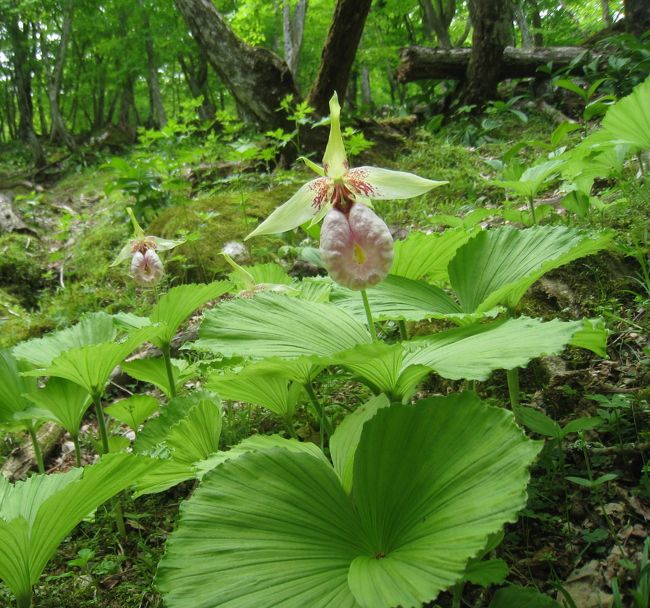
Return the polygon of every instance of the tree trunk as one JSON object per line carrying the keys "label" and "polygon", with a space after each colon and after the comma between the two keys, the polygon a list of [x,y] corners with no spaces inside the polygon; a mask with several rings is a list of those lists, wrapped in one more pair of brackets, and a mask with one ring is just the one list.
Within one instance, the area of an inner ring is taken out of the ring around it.
{"label": "tree trunk", "polygon": [[41,29],[39,33],[41,50],[47,81],[47,93],[49,102],[51,123],[50,132],[50,141],[62,141],[68,149],[74,152],[78,149],[75,141],[65,126],[59,103],[59,99],[66,56],[71,35],[74,10],[74,0],[69,0],[64,10],[62,27],[60,32],[59,45],[55,55],[54,65],[49,67],[47,59],[49,55],[46,40]]}
{"label": "tree trunk", "polygon": [[336,90],[341,100],[345,99],[345,93],[351,69],[362,34],[367,16],[370,10],[372,0],[337,0],[332,23],[322,52],[319,72],[308,96],[309,104],[315,109],[316,113],[324,116],[329,113],[329,99]]}
{"label": "tree trunk", "polygon": [[[5,23],[11,43],[13,55],[14,80],[20,117],[18,131],[21,139],[29,145],[35,165],[40,168],[46,164],[45,155],[33,127],[33,111],[31,95],[31,71],[29,66],[27,53],[28,35],[26,29],[21,29],[16,14],[8,13]],[[28,27],[23,23],[23,28]]]}
{"label": "tree trunk", "polygon": [[624,7],[626,28],[628,32],[639,37],[646,32],[650,30],[650,2],[647,0],[624,0]]}
{"label": "tree trunk", "polygon": [[[403,83],[429,79],[453,79],[462,80],[466,74],[472,52],[470,48],[458,48],[447,50],[415,46],[401,49],[400,63],[396,72],[398,80]],[[537,68],[550,62],[557,68],[567,66],[578,57],[584,54],[586,49],[582,47],[549,47],[525,49],[506,46],[502,58],[502,69],[499,78],[512,78],[533,77],[538,75]],[[585,57],[585,61],[592,59],[604,59],[602,54],[590,53],[589,58]],[[580,70],[579,64],[575,69]]]}
{"label": "tree trunk", "polygon": [[208,74],[208,66],[207,59],[204,53],[199,48],[198,61],[198,65],[194,66],[191,58],[185,58],[182,53],[179,53],[178,60],[186,82],[191,94],[194,99],[202,98],[202,102],[198,109],[199,118],[203,121],[210,121],[214,120],[216,110],[213,102],[209,95],[207,86]]}
{"label": "tree trunk", "polygon": [[298,0],[294,9],[291,12],[290,0],[284,0],[283,9],[284,56],[287,64],[295,80],[297,79],[299,60],[299,56],[303,40],[305,19],[308,4],[307,0]]}
{"label": "tree trunk", "polygon": [[365,106],[367,106],[371,111],[374,107],[372,96],[370,78],[368,66],[364,64],[361,71],[361,82],[362,101]]}
{"label": "tree trunk", "polygon": [[245,109],[264,130],[273,130],[279,128],[290,130],[291,126],[286,117],[277,110],[281,100],[288,95],[298,96],[298,92],[290,71],[287,65],[275,55],[266,49],[249,46],[235,35],[218,12],[210,0],[175,0],[175,4],[184,18],[195,40],[204,50],[212,66],[231,93],[239,106]]}
{"label": "tree trunk", "polygon": [[431,38],[433,33],[435,32],[440,47],[447,49],[451,48],[451,42],[449,34],[449,28],[456,11],[456,7],[455,0],[419,0],[422,13],[424,31],[428,38]]}
{"label": "tree trunk", "polygon": [[601,0],[601,8],[603,20],[606,28],[611,28],[613,24],[613,19],[610,11],[609,0]]}
{"label": "tree trunk", "polygon": [[509,0],[473,0],[473,22],[474,28],[472,49],[466,75],[466,79],[461,88],[460,95],[461,103],[465,105],[473,105],[480,109],[488,101],[497,97],[497,84],[502,79],[503,67],[503,54],[507,43],[511,36],[512,21]]}
{"label": "tree trunk", "polygon": [[158,75],[158,68],[155,55],[154,46],[147,7],[144,6],[143,0],[137,0],[141,11],[143,31],[145,43],[145,48],[147,59],[147,83],[149,92],[150,110],[150,121],[158,130],[166,125],[167,119],[162,100]]}
{"label": "tree trunk", "polygon": [[533,41],[535,47],[542,47],[544,44],[544,40],[542,30],[542,24],[540,12],[537,2],[537,0],[529,0],[531,6],[532,12],[532,18],[531,20],[533,28]]}
{"label": "tree trunk", "polygon": [[522,45],[523,48],[530,48],[534,46],[533,41],[527,21],[525,12],[521,3],[515,3],[513,6],[513,14],[521,35]]}

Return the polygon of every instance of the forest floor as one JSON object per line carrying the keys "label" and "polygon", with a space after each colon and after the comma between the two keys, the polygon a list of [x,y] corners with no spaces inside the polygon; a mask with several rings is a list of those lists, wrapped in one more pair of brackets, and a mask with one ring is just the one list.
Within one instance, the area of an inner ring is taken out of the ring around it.
{"label": "forest floor", "polygon": [[[598,427],[559,441],[549,440],[533,472],[528,505],[517,523],[510,525],[496,554],[510,565],[509,582],[535,587],[557,598],[570,596],[578,608],[610,606],[614,577],[625,594],[638,584],[642,549],[650,524],[650,353],[648,342],[650,295],[646,241],[649,220],[650,180],[640,178],[635,162],[629,163],[620,179],[597,184],[603,198],[612,204],[585,220],[576,220],[557,205],[558,194],[553,183],[537,202],[555,203],[555,212],[545,221],[617,231],[616,249],[576,261],[543,277],[528,293],[523,304],[530,316],[569,319],[603,317],[610,332],[606,360],[576,348],[531,363],[521,376],[523,402],[540,408],[561,425],[579,416],[599,416]],[[24,183],[22,162],[0,166],[0,190],[9,190],[26,228],[0,235],[0,346],[6,347],[75,322],[84,311],[144,313],[158,294],[136,288],[128,278],[126,267],[108,267],[132,232],[124,208],[131,204],[146,220],[148,234],[187,240],[166,259],[168,285],[220,278],[229,270],[220,253],[228,242],[242,243],[243,237],[309,177],[304,169],[257,173],[244,163],[204,168],[206,152],[198,140],[175,147],[162,145],[123,151],[113,158],[104,152],[86,160],[69,159],[39,185]],[[503,191],[487,181],[495,174],[487,161],[498,159],[518,141],[547,140],[555,126],[532,112],[527,123],[507,117],[485,132],[460,124],[437,133],[414,129],[401,137],[401,146],[378,144],[352,161],[355,165],[368,164],[414,172],[432,179],[447,180],[450,184],[412,202],[377,203],[376,207],[398,239],[414,230],[439,231],[456,223],[471,224],[475,209],[493,210],[495,214],[481,219],[483,226],[516,223],[517,201],[504,202]],[[100,507],[93,522],[82,523],[62,546],[35,588],[36,608],[152,608],[162,605],[153,583],[166,538],[175,524],[179,504],[193,489],[188,482],[167,492],[133,501],[123,495],[128,534],[126,541],[115,536],[111,517]],[[315,270],[298,256],[308,241],[290,235],[284,240],[264,238],[248,243],[237,259],[241,262],[277,261],[298,277]],[[249,407],[227,409],[222,440],[225,448],[253,433],[282,430],[270,413]],[[475,387],[482,397],[507,402],[505,373],[495,372],[490,380]],[[320,388],[336,398],[342,394],[364,397],[345,374],[329,377]],[[65,438],[48,456],[48,471],[66,469],[74,463]],[[421,395],[446,393],[465,384],[435,377],[422,386]],[[467,606],[486,607],[493,590],[468,585],[464,597]],[[24,438],[6,434],[1,447],[0,464],[12,457]],[[94,422],[90,416],[81,442],[90,459]],[[11,595],[0,585],[0,606],[11,605]],[[115,398],[135,386],[117,384],[111,389]],[[451,595],[443,594],[434,605],[450,607]],[[539,153],[530,145],[519,153],[534,158]],[[581,478],[585,483],[574,483],[566,477]],[[504,218],[504,204],[512,213]],[[304,427],[311,423],[304,411]]]}

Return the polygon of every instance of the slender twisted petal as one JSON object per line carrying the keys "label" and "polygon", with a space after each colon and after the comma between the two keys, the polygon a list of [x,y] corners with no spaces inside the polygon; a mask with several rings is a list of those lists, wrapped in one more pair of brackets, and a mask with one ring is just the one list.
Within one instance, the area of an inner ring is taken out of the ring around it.
{"label": "slender twisted petal", "polygon": [[378,283],[388,275],[393,259],[393,240],[387,225],[366,205],[357,203],[353,205],[347,215],[334,208],[327,213],[321,230],[320,251],[322,260],[330,275],[336,282],[353,290],[362,290]]}
{"label": "slender twisted petal", "polygon": [[143,285],[154,285],[161,279],[164,273],[163,265],[159,257],[154,250],[148,249],[143,253],[139,251],[134,253],[131,264],[131,273],[135,281]]}

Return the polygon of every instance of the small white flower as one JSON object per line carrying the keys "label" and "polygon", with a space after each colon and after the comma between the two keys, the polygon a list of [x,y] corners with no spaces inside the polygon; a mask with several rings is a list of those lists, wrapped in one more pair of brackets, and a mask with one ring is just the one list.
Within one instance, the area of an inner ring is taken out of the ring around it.
{"label": "small white flower", "polygon": [[347,215],[334,208],[327,213],[321,230],[320,249],[321,258],[331,277],[340,284],[353,290],[363,290],[378,283],[387,276],[393,261],[393,239],[387,226],[370,208],[362,204],[354,204]]}
{"label": "small white flower", "polygon": [[140,251],[136,251],[132,257],[131,266],[131,274],[136,282],[145,285],[153,285],[159,282],[164,273],[164,268],[162,262],[159,257],[153,249],[147,249],[144,253]]}

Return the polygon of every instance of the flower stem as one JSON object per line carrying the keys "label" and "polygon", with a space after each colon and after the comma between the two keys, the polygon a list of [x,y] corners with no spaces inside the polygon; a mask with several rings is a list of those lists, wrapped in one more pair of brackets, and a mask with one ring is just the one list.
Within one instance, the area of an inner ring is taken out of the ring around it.
{"label": "flower stem", "polygon": [[404,320],[400,320],[399,322],[398,320],[398,324],[400,335],[400,339],[404,341],[405,341],[409,339],[408,333],[408,329],[405,321]]}
{"label": "flower stem", "polygon": [[533,197],[529,197],[528,202],[531,214],[532,223],[535,225],[537,224],[535,210],[534,202],[534,198]]}
{"label": "flower stem", "polygon": [[373,342],[377,342],[378,338],[373,321],[372,314],[366,291],[365,289],[361,290],[361,294],[363,302],[368,324],[369,329]]}
{"label": "flower stem", "polygon": [[105,454],[109,453],[109,441],[103,409],[101,403],[101,395],[95,395],[93,400],[95,404],[95,409],[98,422],[99,430],[102,446],[102,452]]}
{"label": "flower stem", "polygon": [[320,427],[321,449],[324,449],[324,437],[326,433],[328,437],[332,435],[332,428],[331,423],[318,399],[315,393],[311,382],[308,382],[304,385],[307,392],[318,417],[320,421]]}
{"label": "flower stem", "polygon": [[43,457],[34,427],[30,424],[29,428],[29,432],[33,446],[35,458],[36,458],[39,473],[44,474],[45,470]]}
{"label": "flower stem", "polygon": [[74,445],[76,465],[77,467],[81,467],[82,466],[81,459],[81,453],[79,439],[78,435],[74,435],[73,434],[72,439]]}
{"label": "flower stem", "polygon": [[507,370],[507,381],[511,407],[514,411],[515,408],[519,406],[520,400],[520,395],[519,372],[518,368],[513,368],[515,369]]}
{"label": "flower stem", "polygon": [[165,365],[169,387],[169,393],[171,398],[176,398],[176,389],[171,359],[170,348],[169,343],[164,343],[161,348]]}

